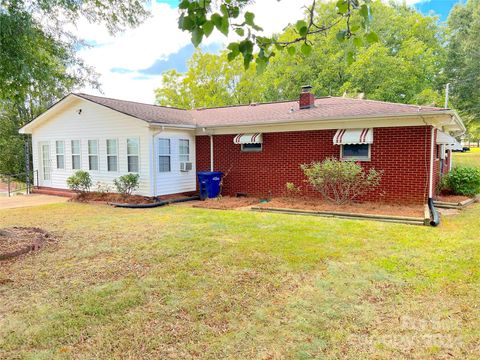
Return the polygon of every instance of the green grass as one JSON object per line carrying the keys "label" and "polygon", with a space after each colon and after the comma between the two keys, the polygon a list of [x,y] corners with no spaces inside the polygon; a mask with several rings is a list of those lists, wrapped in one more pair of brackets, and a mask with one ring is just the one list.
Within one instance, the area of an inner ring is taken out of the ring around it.
{"label": "green grass", "polygon": [[453,166],[467,166],[480,167],[480,148],[470,148],[472,149],[468,152],[462,153],[454,153],[453,158]]}
{"label": "green grass", "polygon": [[58,244],[13,262],[0,264],[0,278],[14,281],[0,285],[0,358],[51,359],[88,358],[183,358],[229,359],[400,358],[476,358],[480,352],[480,244],[480,203],[453,218],[445,218],[439,228],[372,222],[232,211],[215,211],[176,206],[146,210],[132,210],[72,203],[0,211],[0,226],[42,226],[60,238]]}

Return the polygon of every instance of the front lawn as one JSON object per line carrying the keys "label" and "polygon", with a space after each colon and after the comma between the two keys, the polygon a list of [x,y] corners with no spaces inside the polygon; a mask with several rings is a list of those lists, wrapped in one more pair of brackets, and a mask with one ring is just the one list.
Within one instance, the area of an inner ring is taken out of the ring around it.
{"label": "front lawn", "polygon": [[468,152],[463,153],[459,152],[453,153],[453,166],[467,166],[480,167],[480,148],[470,148],[472,149]]}
{"label": "front lawn", "polygon": [[480,221],[480,204],[476,204],[457,217],[444,219],[439,228],[373,222],[234,211],[221,211],[175,206],[145,210],[131,210],[75,203],[66,203],[32,208],[0,210],[0,227],[20,226],[39,226],[54,234],[58,241],[35,254],[0,265],[0,358],[87,358],[176,359],[203,358],[259,359],[366,358],[476,358],[480,352]]}

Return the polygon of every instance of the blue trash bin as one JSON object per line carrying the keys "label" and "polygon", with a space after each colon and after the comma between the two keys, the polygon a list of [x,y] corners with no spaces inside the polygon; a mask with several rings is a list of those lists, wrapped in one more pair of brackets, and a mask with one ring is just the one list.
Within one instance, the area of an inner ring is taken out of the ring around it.
{"label": "blue trash bin", "polygon": [[222,172],[197,172],[198,182],[199,180],[200,199],[213,198],[217,197],[220,193],[220,185],[223,174]]}

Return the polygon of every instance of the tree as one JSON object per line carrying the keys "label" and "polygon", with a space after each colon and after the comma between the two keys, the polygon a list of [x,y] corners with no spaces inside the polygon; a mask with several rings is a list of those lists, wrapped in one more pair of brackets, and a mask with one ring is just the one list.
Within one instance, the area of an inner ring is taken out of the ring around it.
{"label": "tree", "polygon": [[[311,37],[324,33],[334,27],[339,27],[336,37],[339,41],[363,39],[369,42],[377,41],[377,35],[368,28],[372,17],[370,9],[370,0],[338,0],[335,4],[335,17],[323,20],[318,18],[316,0],[312,0],[311,5],[306,8],[307,18],[296,21],[293,27],[296,35],[288,39],[278,39],[277,35],[265,36],[261,33],[263,29],[255,22],[255,14],[248,11],[242,12],[247,4],[251,3],[251,0],[239,0],[235,1],[227,0],[180,0],[179,5],[180,13],[179,22],[179,28],[191,33],[191,40],[195,47],[199,46],[205,37],[209,36],[215,28],[226,36],[233,30],[242,40],[232,42],[226,47],[229,49],[228,58],[229,62],[242,54],[244,67],[248,68],[252,62],[256,63],[258,72],[263,71],[277,52],[285,49],[289,52],[295,51],[293,45],[297,43],[301,44],[300,50],[306,55],[310,54],[312,50]],[[350,21],[354,15],[360,16],[363,20],[354,24]],[[352,46],[356,46],[358,42],[352,41]],[[255,46],[259,51],[254,53]]]}
{"label": "tree", "polygon": [[[134,0],[123,1],[115,0],[104,3],[92,0],[79,1],[73,0],[34,0],[30,1],[18,0],[0,0],[0,146],[2,155],[0,159],[0,173],[18,173],[24,171],[24,138],[18,134],[19,128],[42,112],[51,104],[73,89],[88,83],[94,87],[98,85],[94,71],[83,63],[76,55],[76,51],[85,44],[66,31],[61,26],[66,22],[75,22],[82,16],[92,21],[103,22],[112,33],[121,30],[126,26],[138,24],[147,14],[140,1]],[[49,19],[48,22],[41,19]]]}
{"label": "tree", "polygon": [[[372,30],[379,35],[380,41],[371,43],[361,40],[337,41],[337,35],[342,26],[339,24],[328,32],[309,37],[312,44],[312,51],[308,56],[301,52],[302,43],[291,45],[294,50],[278,53],[262,74],[255,74],[252,69],[244,70],[240,61],[236,58],[235,77],[243,81],[246,96],[240,96],[241,103],[294,99],[298,97],[300,85],[311,84],[316,96],[329,95],[342,96],[345,92],[352,97],[362,93],[368,98],[396,102],[439,105],[443,103],[442,89],[444,81],[441,76],[445,58],[445,53],[442,43],[442,32],[435,18],[424,16],[404,5],[388,5],[379,1],[371,3],[371,10],[375,16],[370,25]],[[207,56],[215,64],[212,68],[212,80],[207,87],[204,81],[205,64],[196,60],[190,62],[187,75],[166,73],[162,86],[156,93],[166,95],[162,100],[162,104],[179,104],[182,97],[199,99],[208,96],[210,101],[202,102],[195,101],[187,107],[228,105],[237,102],[232,100],[231,91],[238,91],[238,87],[233,88],[218,80],[220,73],[231,66],[227,54]],[[336,8],[334,3],[318,3],[315,13],[322,19],[328,20],[336,18]],[[290,27],[278,36],[279,41],[287,41],[296,36],[296,28]],[[351,17],[352,26],[361,21],[363,17],[356,15]],[[210,97],[206,93],[225,94],[225,96]],[[352,46],[353,41],[357,42],[357,47]],[[178,97],[171,96],[173,91]]]}
{"label": "tree", "polygon": [[448,18],[448,36],[447,49],[448,53],[446,65],[446,76],[451,85],[451,104],[458,109],[467,125],[472,140],[479,140],[478,129],[480,125],[480,38],[480,0],[469,0],[464,4],[458,4],[452,10]]}
{"label": "tree", "polygon": [[262,84],[256,81],[255,65],[246,71],[238,58],[229,63],[227,51],[217,55],[196,51],[189,61],[186,74],[181,74],[174,70],[166,71],[162,77],[162,87],[156,90],[156,102],[161,105],[168,105],[188,109],[205,107],[231,105],[249,103],[261,97]]}

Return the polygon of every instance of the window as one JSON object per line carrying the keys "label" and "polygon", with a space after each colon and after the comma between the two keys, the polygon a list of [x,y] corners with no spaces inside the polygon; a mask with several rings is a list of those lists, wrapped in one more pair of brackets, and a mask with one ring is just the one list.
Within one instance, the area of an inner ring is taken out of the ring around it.
{"label": "window", "polygon": [[56,141],[56,157],[57,169],[64,169],[65,167],[64,147],[64,141]]}
{"label": "window", "polygon": [[260,143],[254,143],[252,144],[242,144],[241,147],[241,151],[244,152],[261,152],[262,150],[262,144]]}
{"label": "window", "polygon": [[190,155],[189,140],[185,139],[180,139],[179,142],[179,152],[180,156],[179,158],[180,162],[189,162],[190,160]]}
{"label": "window", "polygon": [[75,170],[81,169],[81,149],[80,140],[72,140],[71,143],[72,163],[72,169]]}
{"label": "window", "polygon": [[170,172],[171,170],[171,164],[170,139],[161,139],[163,138],[159,139],[159,172]]}
{"label": "window", "polygon": [[118,171],[118,153],[117,140],[115,139],[108,139],[106,140],[107,150],[107,170],[110,172],[114,172]]}
{"label": "window", "polygon": [[344,160],[351,160],[370,161],[370,144],[347,144],[341,146],[341,158]]}
{"label": "window", "polygon": [[127,139],[127,154],[128,172],[139,172],[139,140],[137,139]]}
{"label": "window", "polygon": [[89,170],[95,170],[93,171],[99,170],[98,163],[98,140],[88,140],[88,152],[89,166]]}

